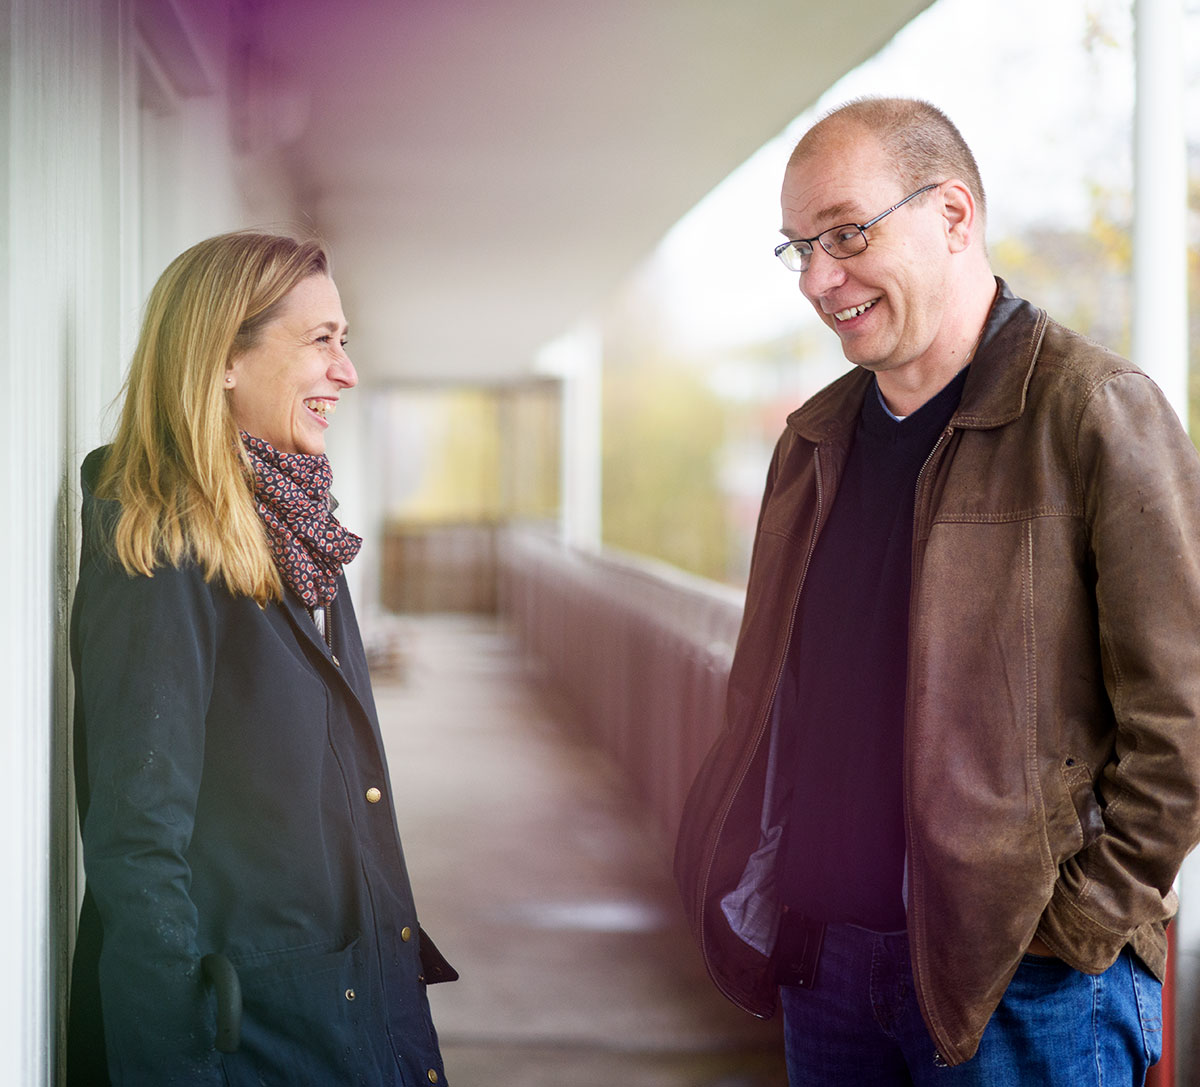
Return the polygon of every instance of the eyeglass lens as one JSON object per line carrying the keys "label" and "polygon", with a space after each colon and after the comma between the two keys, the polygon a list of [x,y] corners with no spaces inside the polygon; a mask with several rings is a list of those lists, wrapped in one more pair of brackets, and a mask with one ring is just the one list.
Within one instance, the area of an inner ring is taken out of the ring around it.
{"label": "eyeglass lens", "polygon": [[[865,235],[856,224],[845,224],[830,228],[819,235],[817,240],[825,251],[838,260],[861,253],[867,246]],[[807,271],[814,250],[810,241],[798,241],[787,244],[779,252],[786,266],[795,271]]]}

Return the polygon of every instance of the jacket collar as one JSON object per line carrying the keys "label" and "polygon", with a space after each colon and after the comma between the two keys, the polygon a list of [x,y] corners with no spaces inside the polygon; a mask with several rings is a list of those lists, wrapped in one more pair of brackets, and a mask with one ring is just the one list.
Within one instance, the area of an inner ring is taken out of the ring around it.
{"label": "jacket collar", "polygon": [[[373,700],[366,665],[352,646],[346,646],[345,658],[334,665],[334,657],[303,602],[285,585],[281,605],[282,611],[300,638],[310,644],[329,662],[331,674],[344,684],[362,707],[368,718],[373,720]],[[116,502],[97,498],[94,492],[104,462],[112,446],[103,446],[89,453],[80,469],[83,498],[83,521],[81,565],[97,552],[109,548],[121,508]],[[329,608],[335,613],[332,620],[338,627],[345,621],[345,615],[338,602],[347,598],[348,588],[343,574],[338,578],[339,597]]]}
{"label": "jacket collar", "polygon": [[304,639],[319,649],[326,658],[331,658],[331,651],[313,619],[311,611],[285,584],[282,600],[282,605],[290,620]]}
{"label": "jacket collar", "polygon": [[[303,639],[313,645],[332,664],[334,660],[334,655],[324,636],[315,623],[311,610],[306,605],[286,584],[283,591],[282,606],[292,624]],[[330,614],[336,606],[336,601],[327,608],[326,623],[333,623],[336,619]],[[339,575],[339,592],[343,594],[346,590],[344,579]]]}
{"label": "jacket collar", "polygon": [[1047,322],[1046,313],[1015,295],[1004,281],[997,277],[998,290],[970,367],[958,409],[950,422],[953,427],[984,429],[1006,424],[1018,418],[1023,409]]}
{"label": "jacket collar", "polygon": [[[365,663],[359,659],[354,647],[343,640],[340,656],[335,657],[303,601],[285,586],[283,592],[282,609],[299,637],[314,647],[329,664],[329,676],[336,677],[334,681],[343,684],[358,702],[369,719],[373,719],[373,699],[371,695],[369,677],[365,670]],[[337,633],[346,622],[346,615],[338,605],[348,591],[343,573],[338,579],[338,597],[327,609],[326,622],[334,625],[335,639],[342,636]]]}
{"label": "jacket collar", "polygon": [[[1046,314],[1014,294],[1005,282],[997,277],[998,289],[968,373],[960,404],[950,423],[955,427],[982,429],[1003,425],[1017,418],[1022,410],[1047,321]],[[788,417],[788,427],[814,443],[849,439],[863,398],[872,385],[872,374],[857,367],[824,389]]]}

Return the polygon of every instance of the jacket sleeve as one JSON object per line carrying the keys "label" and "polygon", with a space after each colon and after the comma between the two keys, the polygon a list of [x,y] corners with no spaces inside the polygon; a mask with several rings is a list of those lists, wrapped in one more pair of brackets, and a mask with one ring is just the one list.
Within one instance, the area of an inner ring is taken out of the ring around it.
{"label": "jacket sleeve", "polygon": [[159,568],[154,577],[130,576],[113,564],[92,560],[84,566],[76,601],[77,697],[86,754],[88,804],[82,827],[87,884],[101,916],[103,934],[99,978],[109,1068],[113,1083],[220,1083],[221,1074],[213,1052],[214,1012],[200,977],[196,910],[189,896],[190,872],[186,857],[192,831],[204,757],[205,723],[215,659],[215,614],[211,592],[196,569]]}
{"label": "jacket sleeve", "polygon": [[1112,962],[1138,926],[1167,919],[1176,908],[1172,885],[1184,858],[1200,837],[1200,569],[1200,460],[1168,403],[1153,383],[1138,372],[1125,372],[1102,381],[1088,398],[1079,417],[1076,446],[1078,482],[1082,489],[1095,571],[1095,593],[1105,681],[1116,722],[1115,748],[1095,787],[1103,810],[1104,833],[1063,867],[1038,933],[1069,962],[1077,948],[1085,963]]}

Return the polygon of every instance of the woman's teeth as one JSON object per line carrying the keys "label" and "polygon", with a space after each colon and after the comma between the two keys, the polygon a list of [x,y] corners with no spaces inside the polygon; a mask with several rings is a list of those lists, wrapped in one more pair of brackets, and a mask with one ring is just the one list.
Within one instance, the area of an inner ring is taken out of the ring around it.
{"label": "woman's teeth", "polygon": [[876,300],[872,300],[859,305],[834,313],[835,320],[840,321],[845,321],[860,315],[875,304]]}
{"label": "woman's teeth", "polygon": [[307,408],[323,418],[335,411],[336,407],[335,402],[318,398],[304,400],[304,403]]}

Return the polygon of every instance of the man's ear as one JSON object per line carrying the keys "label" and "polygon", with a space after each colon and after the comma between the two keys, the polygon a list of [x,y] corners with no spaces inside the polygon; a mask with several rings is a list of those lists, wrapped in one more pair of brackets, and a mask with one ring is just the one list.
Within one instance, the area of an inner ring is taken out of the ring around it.
{"label": "man's ear", "polygon": [[959,252],[968,248],[980,226],[975,202],[970,190],[966,184],[957,178],[953,178],[943,183],[940,190],[947,240],[952,252]]}

